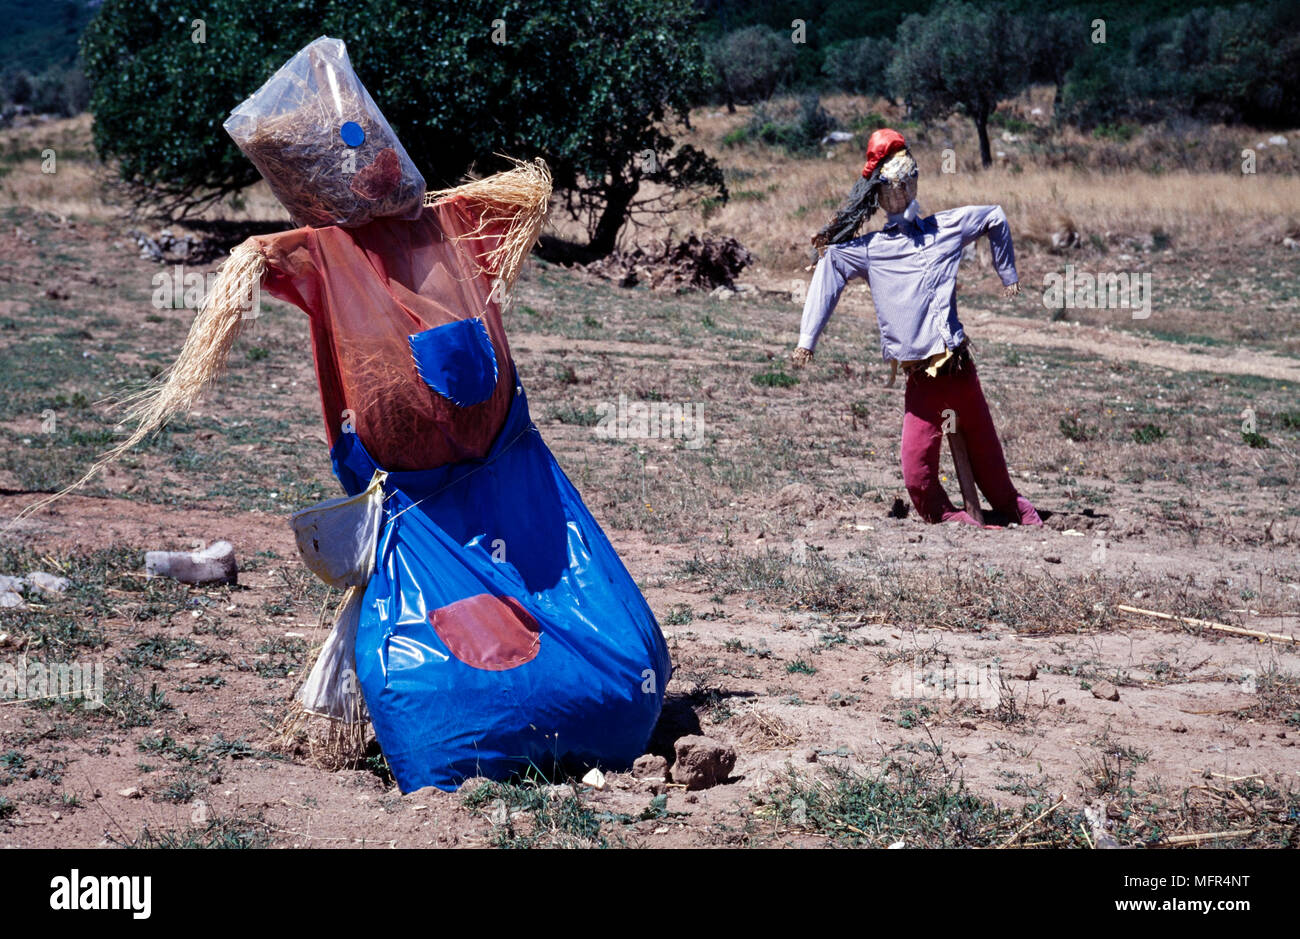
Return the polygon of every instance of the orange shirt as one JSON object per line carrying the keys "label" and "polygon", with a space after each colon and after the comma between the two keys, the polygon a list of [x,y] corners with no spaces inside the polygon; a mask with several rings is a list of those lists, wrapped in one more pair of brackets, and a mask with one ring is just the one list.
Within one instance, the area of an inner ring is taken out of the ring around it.
{"label": "orange shirt", "polygon": [[[352,426],[373,459],[387,471],[420,470],[485,455],[502,426],[514,394],[515,378],[496,297],[489,301],[494,274],[480,269],[500,238],[500,227],[457,241],[452,238],[472,232],[479,223],[479,203],[455,195],[425,208],[415,221],[381,218],[356,228],[306,227],[254,239],[268,261],[263,286],[270,294],[300,307],[310,318],[315,365],[330,446]],[[407,338],[415,333],[479,314],[483,318],[497,358],[499,379],[490,398],[478,404],[462,408],[432,390],[418,375]]]}

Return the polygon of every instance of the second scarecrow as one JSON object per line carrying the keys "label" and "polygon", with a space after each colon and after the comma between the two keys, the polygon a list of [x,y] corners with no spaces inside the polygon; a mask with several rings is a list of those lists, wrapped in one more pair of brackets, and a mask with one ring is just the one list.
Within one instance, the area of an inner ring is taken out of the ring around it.
{"label": "second scarecrow", "polygon": [[[900,367],[907,374],[901,453],[904,481],[915,509],[926,522],[956,521],[981,525],[977,499],[967,498],[968,509],[956,509],[942,485],[938,471],[944,433],[951,434],[960,474],[968,458],[973,481],[995,510],[1012,523],[1042,525],[1038,512],[1013,486],[956,307],[956,279],[964,247],[987,233],[994,263],[1008,298],[1020,293],[1011,235],[1003,209],[998,205],[966,206],[923,217],[916,198],[918,170],[902,136],[892,129],[879,129],[870,136],[862,176],[835,217],[812,240],[820,254],[807,295],[792,367],[801,368],[813,357],[815,346],[848,280],[859,276],[868,279],[881,333],[882,359],[891,363],[890,385]],[[857,237],[857,232],[879,207],[888,217],[883,229]]]}

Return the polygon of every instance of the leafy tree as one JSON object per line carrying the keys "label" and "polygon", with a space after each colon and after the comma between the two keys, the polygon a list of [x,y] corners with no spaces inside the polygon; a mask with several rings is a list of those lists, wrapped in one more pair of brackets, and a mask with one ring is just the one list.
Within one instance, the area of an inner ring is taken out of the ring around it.
{"label": "leafy tree", "polygon": [[735,105],[767,99],[790,77],[796,57],[796,49],[789,36],[763,26],[750,26],[727,34],[709,49],[709,60],[717,79],[717,88],[731,113],[735,113]]}
{"label": "leafy tree", "polygon": [[960,108],[976,125],[983,167],[992,163],[987,124],[1000,99],[1018,93],[1027,81],[1028,69],[1021,22],[1002,7],[977,8],[950,1],[933,9],[927,16],[911,15],[898,27],[897,52],[888,72],[890,83],[906,102],[924,113],[943,114]]}
{"label": "leafy tree", "polygon": [[835,87],[852,94],[889,96],[890,90],[887,80],[887,71],[894,53],[893,41],[881,38],[863,37],[840,42],[829,47],[823,65],[823,72]]}
{"label": "leafy tree", "polygon": [[1142,68],[1147,92],[1179,112],[1211,120],[1230,122],[1244,120],[1267,125],[1290,126],[1300,118],[1300,90],[1296,87],[1300,69],[1300,12],[1294,4],[1275,4],[1262,8],[1245,4],[1227,9],[1197,9],[1167,23],[1167,38],[1156,47],[1151,58],[1140,57],[1136,47],[1130,54],[1130,67]]}
{"label": "leafy tree", "polygon": [[1245,121],[1265,126],[1289,127],[1300,121],[1300,85],[1294,78],[1300,71],[1300,7],[1285,0],[1268,4],[1190,10],[1182,15],[1141,22],[1084,53],[1069,73],[1064,91],[1064,104],[1072,119],[1085,128],[1127,119],[1146,123],[1178,115],[1223,122]]}
{"label": "leafy tree", "polygon": [[1063,109],[1063,92],[1068,74],[1078,58],[1090,45],[1091,19],[1081,11],[1029,15],[1022,20],[1029,81],[1051,83],[1055,89],[1053,104],[1053,121],[1060,121]]}
{"label": "leafy tree", "polygon": [[83,40],[83,54],[93,87],[96,145],[102,157],[118,159],[122,177],[167,211],[183,212],[247,186],[257,174],[220,128],[230,110],[262,84],[288,57],[319,34],[345,39],[352,63],[432,188],[454,184],[469,169],[482,173],[498,167],[497,153],[546,158],[568,210],[587,223],[593,253],[608,253],[633,207],[662,205],[664,197],[638,198],[645,182],[662,183],[668,196],[707,191],[726,199],[726,191],[717,162],[691,146],[678,146],[666,129],[672,120],[685,122],[691,98],[702,87],[707,71],[690,0],[474,0],[423,7],[400,0],[300,0],[292,6],[245,0],[206,0],[206,44],[191,42],[192,6],[178,0],[107,0]]}
{"label": "leafy tree", "polygon": [[25,70],[10,68],[0,78],[0,94],[3,98],[4,102],[16,105],[26,105],[31,99],[33,92],[33,86],[31,77]]}
{"label": "leafy tree", "polygon": [[63,69],[58,67],[52,67],[34,80],[29,103],[32,109],[38,113],[69,117],[84,111],[89,102],[89,90],[85,77],[80,68]]}
{"label": "leafy tree", "polygon": [[[81,48],[86,74],[92,85],[93,139],[101,159],[112,159],[139,207],[151,206],[160,215],[184,214],[241,189],[259,179],[256,171],[220,127],[230,110],[253,91],[293,52],[311,38],[309,22],[323,16],[325,3],[303,3],[301,25],[283,14],[278,4],[266,9],[228,0],[211,0],[205,6],[206,44],[192,41],[193,9],[180,2],[135,3],[130,0],[106,0],[82,37]],[[266,42],[263,35],[279,35],[276,42]]]}
{"label": "leafy tree", "polygon": [[825,60],[833,47],[854,39],[865,37],[891,39],[899,23],[907,14],[927,12],[932,0],[801,0],[796,5],[784,0],[696,0],[706,15],[700,26],[708,37],[717,38],[744,27],[763,26],[775,31],[789,42],[795,19],[802,20],[805,26],[804,42],[796,47],[797,54],[787,81],[791,88],[805,90],[815,89],[825,84]]}

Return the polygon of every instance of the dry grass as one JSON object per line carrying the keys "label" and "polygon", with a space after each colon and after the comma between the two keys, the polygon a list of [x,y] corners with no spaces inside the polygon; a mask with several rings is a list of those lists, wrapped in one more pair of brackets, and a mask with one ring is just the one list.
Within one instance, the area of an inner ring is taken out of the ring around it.
{"label": "dry grass", "polygon": [[[88,113],[69,119],[35,123],[5,130],[0,140],[0,205],[23,205],[64,218],[101,218],[112,214],[118,208],[103,184],[104,178],[95,158],[90,138],[92,119]],[[55,151],[54,173],[42,172],[43,154],[48,148]]]}
{"label": "dry grass", "polygon": [[[1224,170],[1160,168],[1174,161],[1164,153],[1171,145],[1158,130],[1140,131],[1125,143],[1096,139],[1069,128],[1048,136],[1044,116],[1028,117],[1033,106],[1050,113],[1049,89],[1035,89],[1029,97],[1005,104],[1003,109],[1034,121],[1047,142],[1035,145],[1026,132],[1014,143],[1002,142],[993,128],[994,147],[1007,155],[988,171],[978,169],[978,151],[970,121],[957,117],[919,127],[906,122],[901,112],[882,101],[840,95],[824,99],[822,105],[846,127],[852,128],[879,114],[911,139],[921,172],[920,199],[927,213],[965,204],[1001,204],[1011,219],[1019,245],[1047,245],[1051,233],[1068,225],[1088,244],[1094,237],[1111,244],[1161,231],[1179,240],[1240,240],[1243,230],[1275,242],[1300,231],[1300,176],[1296,176],[1298,146],[1260,150],[1255,176],[1240,173],[1240,152],[1270,135],[1250,128],[1204,128],[1205,161],[1224,166]],[[860,170],[867,125],[855,141],[828,149],[823,160],[793,156],[753,142],[727,148],[723,137],[748,123],[753,108],[739,107],[736,114],[704,110],[692,116],[693,131],[679,134],[679,142],[697,145],[717,157],[726,174],[732,201],[705,217],[698,208],[681,209],[660,219],[647,215],[636,220],[643,228],[624,230],[624,239],[645,241],[667,232],[705,228],[736,237],[757,257],[759,270],[778,276],[794,275],[808,263],[808,241],[846,195]],[[945,147],[956,151],[956,173],[940,172]],[[572,221],[557,219],[557,227],[567,238],[581,235]],[[773,113],[793,113],[793,98],[773,103]]]}
{"label": "dry grass", "polygon": [[[88,112],[72,118],[32,122],[0,132],[0,207],[19,205],[69,220],[107,219],[123,216],[129,209],[128,200],[118,197],[110,166],[99,163],[91,141],[93,118]],[[199,213],[194,218],[239,221],[283,219],[286,228],[291,227],[288,214],[263,181]],[[56,169],[54,173],[42,173],[42,154],[47,148],[55,151]]]}

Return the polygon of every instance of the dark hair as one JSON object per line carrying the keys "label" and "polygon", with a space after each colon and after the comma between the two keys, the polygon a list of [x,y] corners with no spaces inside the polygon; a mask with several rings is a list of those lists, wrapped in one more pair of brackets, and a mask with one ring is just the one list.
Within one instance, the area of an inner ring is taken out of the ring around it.
{"label": "dark hair", "polygon": [[[882,185],[881,171],[887,160],[880,160],[870,177],[858,179],[847,198],[830,221],[818,231],[815,243],[823,245],[839,244],[853,239],[861,228],[879,208],[879,192]],[[906,148],[898,153],[910,153]]]}

